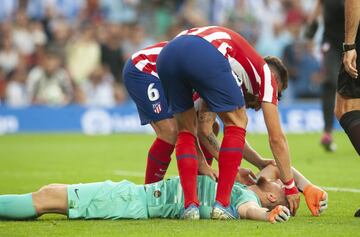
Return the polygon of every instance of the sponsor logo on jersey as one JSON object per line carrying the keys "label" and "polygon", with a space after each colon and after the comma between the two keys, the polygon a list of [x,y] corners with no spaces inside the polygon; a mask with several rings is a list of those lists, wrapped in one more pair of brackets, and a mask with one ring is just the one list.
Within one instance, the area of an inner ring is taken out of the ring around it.
{"label": "sponsor logo on jersey", "polygon": [[161,104],[162,103],[158,102],[152,105],[153,107],[154,112],[158,114],[161,112],[162,108],[161,109]]}
{"label": "sponsor logo on jersey", "polygon": [[74,190],[74,191],[79,201],[78,189],[79,190],[78,188],[77,188],[75,189]]}

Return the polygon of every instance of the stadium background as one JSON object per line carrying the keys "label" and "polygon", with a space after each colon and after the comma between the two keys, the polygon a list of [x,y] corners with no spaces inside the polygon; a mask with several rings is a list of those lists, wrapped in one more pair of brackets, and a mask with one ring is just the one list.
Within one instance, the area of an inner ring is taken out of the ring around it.
{"label": "stadium background", "polygon": [[[323,78],[321,44],[321,25],[314,41],[306,41],[303,36],[304,26],[315,2],[310,0],[131,0],[1,0],[0,13],[0,134],[23,132],[84,132],[90,134],[107,134],[115,132],[149,132],[150,127],[140,127],[136,110],[124,89],[121,75],[122,67],[131,54],[158,41],[170,39],[183,29],[206,25],[224,25],[240,33],[263,55],[274,55],[282,58],[290,71],[290,84],[280,104],[281,114],[286,132],[297,132],[322,131],[323,122],[319,98]],[[265,132],[261,114],[250,112],[249,132]],[[58,78],[57,82],[47,86],[42,86],[42,82],[48,77],[45,72],[57,58],[52,75]]]}
{"label": "stadium background", "polygon": [[[65,216],[45,215],[36,221],[0,221],[0,237],[31,236],[177,236],[337,236],[360,236],[360,219],[352,217],[360,205],[360,186],[359,173],[360,161],[343,131],[333,134],[339,148],[335,153],[326,153],[319,143],[323,123],[319,95],[323,77],[321,45],[321,26],[313,42],[304,41],[303,34],[306,19],[314,4],[314,0],[90,0],[0,0],[0,134],[11,134],[0,136],[0,194],[31,192],[48,183],[64,183],[95,182],[110,179],[117,181],[126,179],[143,184],[147,152],[155,136],[140,133],[152,131],[147,127],[140,127],[136,110],[123,88],[121,74],[122,66],[131,53],[159,40],[169,39],[185,28],[212,24],[228,26],[242,34],[264,55],[272,54],[283,58],[290,70],[290,84],[279,105],[291,152],[292,164],[314,183],[324,188],[329,194],[329,210],[319,218],[311,217],[303,198],[297,216],[285,224],[272,225],[268,223],[243,220],[224,222],[202,220],[198,222],[185,222],[180,220],[114,221],[68,221]],[[257,151],[265,157],[272,158],[266,134],[257,134],[265,131],[261,114],[249,111],[250,120],[247,139]],[[43,71],[49,64],[44,52],[51,52],[52,59],[61,59],[57,74],[63,82],[48,88],[34,88],[33,80],[44,80]],[[175,158],[168,169],[167,177],[177,174]],[[243,161],[242,167],[251,167]],[[86,137],[82,132],[95,135]],[[103,137],[95,134],[109,134]],[[42,99],[34,99],[40,94]]]}

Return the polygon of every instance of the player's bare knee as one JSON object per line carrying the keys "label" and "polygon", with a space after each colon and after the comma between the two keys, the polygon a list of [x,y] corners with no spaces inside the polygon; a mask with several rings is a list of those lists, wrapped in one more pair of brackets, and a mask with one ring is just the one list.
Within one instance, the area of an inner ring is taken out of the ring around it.
{"label": "player's bare knee", "polygon": [[54,184],[50,184],[42,187],[37,191],[33,193],[33,199],[40,200],[44,200],[51,195],[58,186],[59,185]]}
{"label": "player's bare knee", "polygon": [[224,126],[235,126],[245,128],[247,127],[248,119],[245,108],[243,107],[239,109],[234,111],[229,112],[225,112],[219,113],[219,117],[220,117],[224,124]]}
{"label": "player's bare knee", "polygon": [[169,143],[174,144],[175,144],[177,138],[177,134],[178,132],[176,126],[168,126],[161,129],[157,132],[157,136],[161,139]]}
{"label": "player's bare knee", "polygon": [[50,185],[47,185],[40,188],[40,189],[32,194],[33,199],[33,203],[36,211],[39,216],[43,214],[46,208],[46,202],[49,192],[51,192],[50,189],[51,191]]}
{"label": "player's bare knee", "polygon": [[63,199],[62,191],[66,188],[66,185],[62,184],[50,184],[40,188],[40,189],[32,194],[33,198],[33,203],[36,211],[38,215],[41,215],[49,211],[54,209],[54,203],[57,203],[58,199]]}
{"label": "player's bare knee", "polygon": [[340,120],[344,113],[344,109],[342,107],[336,106],[334,110],[335,116],[339,122],[339,120]]}

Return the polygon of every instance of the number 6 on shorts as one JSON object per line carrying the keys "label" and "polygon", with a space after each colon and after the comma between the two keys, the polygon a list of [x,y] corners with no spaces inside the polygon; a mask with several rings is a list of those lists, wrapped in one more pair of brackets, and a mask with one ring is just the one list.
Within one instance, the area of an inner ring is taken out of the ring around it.
{"label": "number 6 on shorts", "polygon": [[158,89],[154,88],[153,87],[155,83],[151,83],[148,87],[147,91],[148,97],[150,101],[156,101],[160,97]]}

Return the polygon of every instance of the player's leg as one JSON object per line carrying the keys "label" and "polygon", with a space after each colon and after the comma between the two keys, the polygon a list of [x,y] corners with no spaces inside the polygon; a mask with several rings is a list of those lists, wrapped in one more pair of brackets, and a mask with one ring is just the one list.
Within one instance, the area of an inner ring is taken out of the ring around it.
{"label": "player's leg", "polygon": [[171,155],[174,150],[177,137],[177,128],[175,119],[171,118],[150,123],[155,132],[157,136],[150,149],[149,149],[147,161],[145,180],[145,184],[152,183],[162,180],[166,172],[171,160]]}
{"label": "player's leg", "polygon": [[247,122],[247,117],[245,107],[240,107],[242,108],[229,112],[219,112],[218,114],[224,125],[224,135],[220,149],[218,162],[219,164],[219,177],[217,193],[216,197],[216,201],[220,203],[225,207],[230,204],[230,196],[231,192],[242,158],[242,154],[244,146]]}
{"label": "player's leg", "polygon": [[51,184],[45,186],[41,188],[36,192],[33,193],[33,202],[38,216],[48,213],[55,213],[62,214],[66,215],[68,210],[67,189],[67,185],[63,184]]}
{"label": "player's leg", "polygon": [[[342,64],[339,75],[338,80],[338,87],[336,97],[335,114],[341,125],[351,141],[353,146],[360,156],[360,80],[351,78],[346,72]],[[358,57],[357,62],[357,69],[360,70],[360,57]]]}
{"label": "player's leg", "polygon": [[142,125],[151,124],[157,136],[149,150],[147,160],[145,183],[152,183],[163,179],[169,165],[175,145],[177,133],[175,121],[170,113],[168,113],[168,106],[160,80],[154,76],[140,71],[132,63],[129,59],[124,68],[123,73],[124,83],[129,94],[136,104],[141,122]]}
{"label": "player's leg", "polygon": [[322,108],[325,126],[324,127],[324,132],[321,140],[321,144],[323,145],[326,150],[331,152],[336,150],[336,146],[333,140],[332,134],[334,119],[334,110],[336,89],[337,77],[339,70],[340,66],[341,54],[338,49],[331,48],[326,52],[324,54],[325,81],[323,82],[322,89],[323,89],[321,98],[322,102]]}
{"label": "player's leg", "polygon": [[66,185],[60,184],[52,184],[43,187],[37,191],[33,193],[24,194],[20,195],[0,195],[0,219],[32,219],[42,215],[46,213],[57,213],[67,215],[67,192]]}
{"label": "player's leg", "polygon": [[[353,146],[360,157],[360,82],[359,78],[355,79],[350,77],[344,69],[344,65],[342,65],[339,74],[338,81],[338,85],[336,97],[335,114],[337,118],[353,145]],[[358,55],[356,64],[358,72],[360,69],[360,58]],[[360,217],[360,209],[355,213],[355,217]],[[359,56],[360,51],[358,46],[356,50]]]}
{"label": "player's leg", "polygon": [[176,154],[179,173],[184,194],[184,200],[185,208],[187,208],[191,205],[199,206],[199,203],[197,195],[197,184],[196,186],[197,179],[198,165],[196,145],[196,113],[194,108],[192,108],[183,112],[175,114],[179,132],[176,144]]}
{"label": "player's leg", "polygon": [[187,71],[191,71],[191,84],[200,95],[206,102],[210,111],[216,112],[224,123],[224,135],[219,154],[219,173],[218,186],[216,198],[217,203],[214,207],[213,218],[235,218],[236,211],[231,211],[230,202],[230,195],[242,157],[242,152],[245,140],[245,130],[247,123],[247,118],[244,104],[244,99],[241,88],[233,74],[228,60],[214,47],[209,43],[198,37],[191,37],[190,42],[192,44],[187,45],[189,51],[193,52],[191,59],[186,61],[184,67]]}
{"label": "player's leg", "polygon": [[336,98],[336,103],[335,114],[340,123],[340,124],[348,136],[359,156],[360,154],[360,98],[351,98],[343,96],[337,93]]}
{"label": "player's leg", "polygon": [[197,175],[198,165],[196,145],[196,114],[192,98],[192,87],[187,79],[189,75],[185,75],[182,65],[186,60],[181,55],[183,44],[186,41],[182,36],[173,40],[163,48],[157,59],[157,68],[167,99],[170,111],[173,113],[177,123],[178,133],[176,145],[176,153],[177,163],[180,179],[184,194],[184,204],[185,210],[182,217],[188,219],[199,219],[199,212],[197,208],[199,204],[197,193]]}

